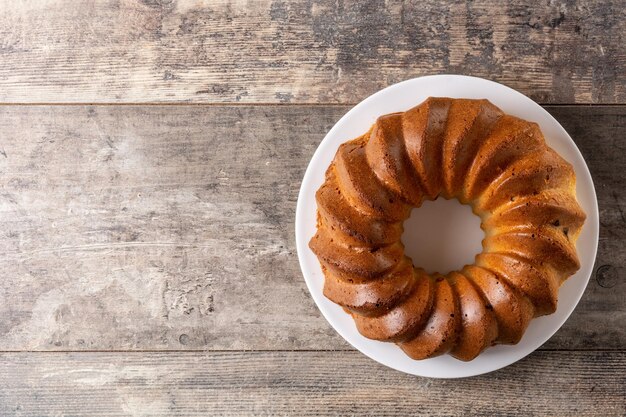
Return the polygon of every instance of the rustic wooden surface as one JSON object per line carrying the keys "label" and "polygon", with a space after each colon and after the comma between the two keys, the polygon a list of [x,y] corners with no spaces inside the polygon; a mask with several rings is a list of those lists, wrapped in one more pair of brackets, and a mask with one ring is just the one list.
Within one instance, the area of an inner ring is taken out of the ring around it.
{"label": "rustic wooden surface", "polygon": [[418,378],[389,370],[357,352],[333,352],[332,356],[327,352],[284,352],[278,352],[132,353],[118,354],[105,352],[44,354],[0,353],[0,398],[3,415],[38,416],[42,415],[83,416],[104,416],[135,415],[139,416],[274,415],[318,416],[333,415],[382,415],[402,417],[412,415],[445,416],[455,415],[474,416],[622,416],[626,414],[626,352],[538,352],[509,368],[487,375],[461,380],[442,380]]}
{"label": "rustic wooden surface", "polygon": [[[309,160],[322,137],[349,107],[339,106],[6,106],[0,107],[0,183],[2,194],[0,241],[2,287],[4,302],[0,302],[0,350],[200,349],[344,349],[349,346],[329,327],[309,297],[295,255],[294,214],[299,185]],[[623,135],[626,106],[561,106],[548,108],[571,133],[586,157],[597,186],[602,226],[597,266],[600,270],[573,316],[547,346],[551,348],[619,348],[626,345],[626,300],[621,282],[610,278],[626,273],[626,254],[622,249],[626,230],[622,211],[626,209],[624,154],[615,150],[626,147]]]}
{"label": "rustic wooden surface", "polygon": [[[202,395],[190,415],[206,406],[224,413],[254,412],[285,413],[326,378],[326,383],[367,397],[370,393],[347,385],[346,369],[357,368],[360,380],[371,369],[396,382],[382,394],[393,405],[408,378],[350,352],[339,354],[328,350],[351,350],[323,319],[309,297],[296,261],[292,218],[303,169],[323,135],[349,107],[337,106],[54,106],[0,106],[1,247],[0,350],[42,352],[0,356],[7,380],[24,371],[28,381],[42,381],[41,404],[62,409],[67,403],[49,404],[52,397],[81,391],[72,404],[79,408],[94,385],[107,387],[96,402],[100,415],[155,415],[171,402],[190,405],[191,393],[176,385],[181,378]],[[621,278],[626,268],[623,240],[626,235],[623,156],[625,106],[547,106],[549,110],[573,136],[587,160],[595,180],[601,211],[601,237],[596,269],[583,300],[565,326],[544,346],[545,351],[495,374],[518,389],[530,383],[528,372],[534,375],[537,393],[558,379],[561,398],[594,372],[604,380],[602,390],[609,400],[597,404],[595,391],[580,390],[570,406],[602,415],[618,415],[620,387],[626,371],[624,358],[626,305]],[[0,391],[12,401],[0,402],[0,409],[6,413],[21,407],[22,415],[36,415],[37,406],[14,394],[31,382],[21,381],[0,386]],[[490,377],[483,377],[457,393],[484,396],[487,405],[501,394],[497,391],[483,392]],[[295,389],[281,402],[272,401],[275,380],[285,385],[315,384],[304,391]],[[367,409],[344,397],[328,409],[340,414]],[[126,375],[137,368],[147,387],[137,391]],[[424,389],[437,399],[452,381]],[[232,394],[250,390],[249,403],[236,403]],[[420,401],[413,399],[388,412],[400,414]],[[321,397],[310,400],[308,413],[321,412]],[[241,388],[229,372],[241,373],[251,384]],[[181,355],[181,350],[215,350],[215,354]],[[149,414],[132,411],[146,402],[155,401]],[[174,366],[178,377],[157,381]],[[207,374],[200,378],[195,369],[205,362]],[[282,369],[271,377],[263,373],[266,367]],[[240,350],[280,351],[273,354],[245,353]],[[503,404],[502,413],[519,405],[515,402]],[[541,408],[535,402],[526,410],[537,414]],[[459,411],[481,406],[467,401]],[[152,369],[153,364],[171,360],[175,363]],[[156,356],[145,351],[178,351]],[[54,378],[66,381],[59,392]],[[284,363],[300,363],[286,372]],[[420,404],[429,413],[434,402]],[[310,368],[319,370],[312,376],[307,373]],[[428,384],[415,378],[413,384]]]}
{"label": "rustic wooden surface", "polygon": [[[626,8],[623,1],[549,1],[528,7],[518,0],[499,5],[487,1],[423,2],[334,2],[122,0],[35,0],[0,3],[0,276],[0,416],[397,415],[626,415],[626,300],[624,294],[626,221]],[[444,381],[413,377],[383,367],[354,351],[323,319],[308,294],[297,263],[293,227],[296,198],[306,165],[325,133],[356,102],[387,84],[420,75],[445,72],[477,75],[505,83],[543,103],[576,141],[592,172],[600,207],[601,232],[597,260],[588,288],[570,320],[538,351],[506,369],[475,378]]]}
{"label": "rustic wooden surface", "polygon": [[465,1],[332,0],[291,2],[280,0],[182,0],[74,0],[70,3],[58,0],[3,1],[0,7],[0,102],[182,102],[354,103],[385,86],[408,78],[435,73],[461,73],[490,78],[522,91],[543,103],[623,103],[626,99],[626,10],[623,0],[534,1],[530,7],[525,0],[498,2],[487,0]]}

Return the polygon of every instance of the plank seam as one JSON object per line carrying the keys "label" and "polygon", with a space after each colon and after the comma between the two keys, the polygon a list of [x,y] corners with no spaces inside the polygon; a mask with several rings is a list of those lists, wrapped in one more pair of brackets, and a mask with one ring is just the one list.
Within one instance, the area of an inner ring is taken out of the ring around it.
{"label": "plank seam", "polygon": [[[212,350],[190,349],[184,350],[180,349],[160,350],[156,349],[154,350],[0,350],[0,354],[15,354],[19,353],[28,354],[65,354],[69,353],[76,354],[87,354],[100,353],[104,354],[111,353],[127,353],[131,354],[152,353],[203,353],[207,354],[214,353],[269,353],[273,352],[282,353],[322,353],[345,352],[351,352],[358,353],[358,351],[353,349],[330,349],[326,350],[320,349],[300,349],[296,350],[290,349],[261,349],[239,350]],[[586,349],[566,349],[548,348],[546,349],[538,349],[534,352],[563,352],[567,353],[572,352],[588,353],[597,352],[621,353],[626,352],[626,348],[604,349],[600,348]]]}
{"label": "plank seam", "polygon": [[[93,102],[0,102],[0,107],[6,107],[13,106],[17,107],[38,106],[119,106],[144,106],[148,107],[155,106],[189,106],[224,107],[334,107],[355,106],[359,103],[287,103],[265,102],[248,103],[234,102],[213,102],[211,103],[193,102]],[[543,107],[626,107],[626,103],[537,103]]]}

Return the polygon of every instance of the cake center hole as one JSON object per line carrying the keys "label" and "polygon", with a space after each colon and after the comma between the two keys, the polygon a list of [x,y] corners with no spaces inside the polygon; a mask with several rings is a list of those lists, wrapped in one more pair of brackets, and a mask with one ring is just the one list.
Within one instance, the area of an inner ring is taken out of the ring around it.
{"label": "cake center hole", "polygon": [[404,223],[404,231],[402,238],[406,255],[410,257],[416,267],[421,267],[429,273],[439,272],[443,274],[460,269],[465,265],[474,263],[475,256],[482,251],[482,241],[484,234],[480,227],[481,219],[473,213],[469,205],[462,204],[456,199],[447,200],[439,197],[436,201],[426,201],[421,207],[413,209],[409,218]]}

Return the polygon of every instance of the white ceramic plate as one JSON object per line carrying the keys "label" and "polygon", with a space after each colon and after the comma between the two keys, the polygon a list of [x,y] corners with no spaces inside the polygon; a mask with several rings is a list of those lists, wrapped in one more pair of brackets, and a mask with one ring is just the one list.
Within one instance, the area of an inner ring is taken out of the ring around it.
{"label": "white ceramic plate", "polygon": [[[578,303],[585,289],[592,271],[597,249],[599,228],[598,206],[591,176],[584,160],[574,142],[560,124],[545,110],[526,96],[506,86],[490,81],[473,77],[453,75],[436,75],[407,80],[384,89],[362,101],[341,118],[328,133],[317,149],[307,169],[300,190],[296,212],[296,241],[299,260],[309,291],[324,316],[337,332],[353,346],[367,356],[391,368],[415,375],[439,378],[453,378],[473,376],[493,371],[514,363],[534,351],[544,343],[563,325]],[[404,111],[420,103],[430,96],[461,98],[486,98],[505,112],[539,124],[548,144],[573,165],[577,178],[577,197],[587,217],[577,243],[581,266],[580,270],[563,284],[560,290],[558,309],[554,314],[534,319],[519,344],[511,346],[500,345],[488,349],[471,362],[459,361],[448,355],[421,361],[410,360],[395,344],[369,340],[359,334],[350,316],[338,306],[324,297],[322,291],[324,278],[318,260],[307,244],[316,232],[316,210],[315,191],[323,184],[325,171],[330,164],[339,145],[366,132],[378,116],[393,112]]]}

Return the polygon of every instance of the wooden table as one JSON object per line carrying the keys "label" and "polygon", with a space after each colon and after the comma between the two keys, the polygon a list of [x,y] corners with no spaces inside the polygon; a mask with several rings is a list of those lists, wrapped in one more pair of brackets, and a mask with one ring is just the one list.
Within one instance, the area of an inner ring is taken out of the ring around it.
{"label": "wooden table", "polygon": [[[490,1],[353,1],[339,2],[119,0],[35,0],[4,2],[0,6],[0,244],[0,415],[4,416],[380,415],[573,415],[622,416],[626,414],[626,252],[626,4],[622,1],[549,1],[527,6],[520,0],[497,5]],[[355,103],[386,85],[417,76],[438,73],[472,74],[507,84],[539,102],[563,124],[581,149],[594,178],[600,206],[601,233],[595,269],[583,299],[564,327],[543,347],[520,362],[491,374],[463,380],[435,380],[409,376],[383,367],[351,348],[323,319],[308,294],[296,259],[293,224],[297,194],[306,165],[326,132]]]}

